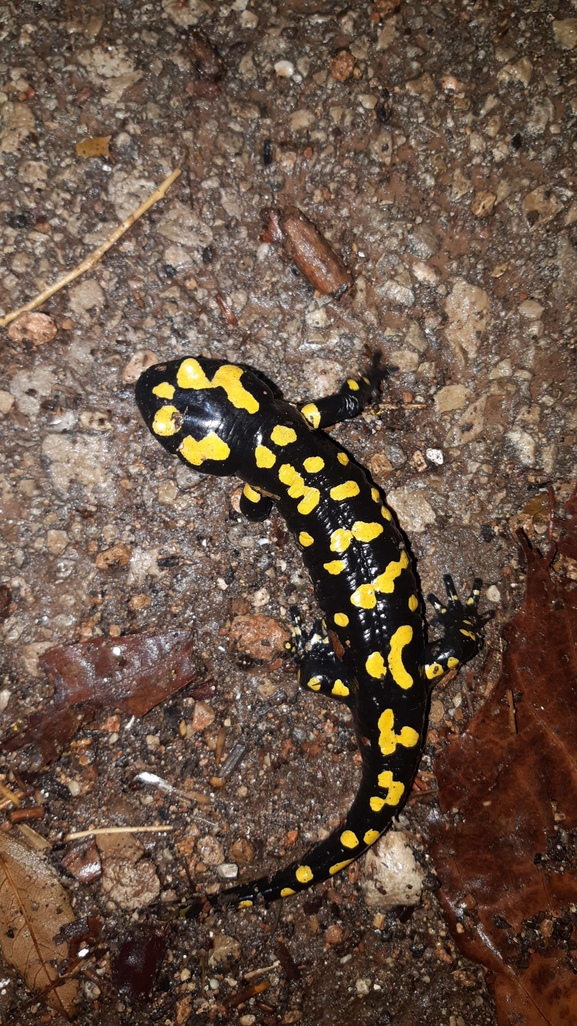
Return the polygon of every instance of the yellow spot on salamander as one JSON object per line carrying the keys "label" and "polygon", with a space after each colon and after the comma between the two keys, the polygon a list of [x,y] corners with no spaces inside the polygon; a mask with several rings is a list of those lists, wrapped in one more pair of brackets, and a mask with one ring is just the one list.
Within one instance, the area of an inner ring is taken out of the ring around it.
{"label": "yellow spot on salamander", "polygon": [[330,497],[337,501],[342,501],[346,499],[351,498],[359,494],[360,490],[359,485],[354,480],[349,480],[330,489]]}
{"label": "yellow spot on salamander", "polygon": [[320,691],[321,685],[321,680],[316,677],[311,677],[307,682],[306,687],[316,692]]}
{"label": "yellow spot on salamander", "polygon": [[314,403],[309,403],[302,408],[300,412],[303,417],[314,429],[318,429],[321,420],[321,416],[320,412]]}
{"label": "yellow spot on salamander", "polygon": [[342,560],[335,560],[322,564],[328,573],[332,575],[338,575],[344,571],[346,563]]}
{"label": "yellow spot on salamander", "polygon": [[409,559],[406,550],[402,550],[398,561],[391,561],[382,574],[378,576],[374,583],[375,590],[381,593],[392,593],[394,590],[394,581],[398,578],[402,571],[408,567],[409,563]]}
{"label": "yellow spot on salamander", "polygon": [[271,433],[271,439],[276,445],[283,446],[296,442],[297,436],[295,429],[277,424]]}
{"label": "yellow spot on salamander", "polygon": [[388,790],[388,794],[383,804],[396,805],[400,802],[405,790],[405,785],[401,782],[395,780],[392,772],[387,770],[380,773],[377,779],[379,787]]}
{"label": "yellow spot on salamander", "polygon": [[405,690],[411,687],[414,682],[413,678],[406,669],[403,663],[403,650],[411,641],[413,637],[413,628],[409,625],[403,625],[396,630],[393,635],[390,642],[390,649],[388,657],[388,665],[394,680],[401,688]]}
{"label": "yellow spot on salamander", "polygon": [[350,461],[349,456],[345,453],[340,450],[337,454],[337,460],[344,466],[348,465]]}
{"label": "yellow spot on salamander", "polygon": [[368,674],[374,678],[379,679],[385,676],[387,671],[384,662],[381,652],[374,651],[367,659],[365,665]]}
{"label": "yellow spot on salamander", "polygon": [[367,609],[371,609],[375,607],[377,602],[376,598],[374,585],[370,584],[364,584],[359,586],[351,596],[350,600],[352,604],[359,608]]}
{"label": "yellow spot on salamander", "polygon": [[255,450],[255,457],[257,466],[262,469],[264,468],[268,469],[274,466],[276,462],[276,456],[270,449],[262,445],[258,445]]}
{"label": "yellow spot on salamander", "polygon": [[354,859],[348,859],[343,861],[342,861],[335,864],[329,868],[329,874],[334,875],[339,872],[350,864]]}
{"label": "yellow spot on salamander", "polygon": [[282,898],[290,896],[296,893],[295,890],[289,887],[285,887],[281,889],[280,894]]}
{"label": "yellow spot on salamander", "polygon": [[206,460],[215,460],[222,461],[227,459],[230,454],[230,448],[215,432],[211,432],[198,442],[190,436],[185,437],[180,445],[179,450],[187,461],[195,466],[199,466]]}
{"label": "yellow spot on salamander", "polygon": [[334,683],[331,690],[331,694],[338,697],[348,697],[350,693],[349,688],[338,678]]}
{"label": "yellow spot on salamander", "polygon": [[314,539],[308,532],[302,531],[299,535],[299,540],[300,544],[304,547],[308,547],[314,543]]}
{"label": "yellow spot on salamander", "polygon": [[245,484],[243,490],[243,495],[250,501],[256,504],[260,501],[262,497],[260,492],[251,487],[249,484]]}
{"label": "yellow spot on salamander", "polygon": [[174,396],[175,390],[174,386],[167,382],[162,382],[151,390],[154,394],[161,398],[171,400]]}
{"label": "yellow spot on salamander", "polygon": [[376,796],[371,796],[369,803],[370,807],[373,812],[380,812],[386,803],[384,799],[380,797]]}
{"label": "yellow spot on salamander", "polygon": [[359,390],[359,386],[358,382],[354,379],[350,378],[351,379],[347,379],[346,383],[350,390],[353,391],[357,391]]}
{"label": "yellow spot on salamander", "polygon": [[474,633],[461,628],[460,633],[464,636],[469,638],[474,641],[477,641],[476,636]]}
{"label": "yellow spot on salamander", "polygon": [[425,674],[427,679],[431,680],[443,675],[444,671],[442,665],[436,662],[425,666]]}
{"label": "yellow spot on salamander", "polygon": [[452,669],[459,665],[459,659],[455,657],[449,657],[447,661],[447,665],[449,669]]}
{"label": "yellow spot on salamander", "polygon": [[373,522],[356,521],[352,526],[352,533],[355,539],[361,542],[366,543],[371,542],[381,534],[383,533],[383,528],[380,524]]}
{"label": "yellow spot on salamander", "polygon": [[342,553],[346,551],[350,544],[352,539],[352,533],[349,529],[339,528],[332,533],[330,543],[330,551]]}
{"label": "yellow spot on salamander", "polygon": [[304,460],[303,465],[305,470],[310,473],[316,473],[320,471],[324,468],[325,464],[324,460],[320,457],[309,457]]}
{"label": "yellow spot on salamander", "polygon": [[249,899],[245,899],[241,901],[240,900],[238,907],[239,908],[245,908],[253,906],[253,901]]}
{"label": "yellow spot on salamander", "polygon": [[163,437],[171,436],[177,433],[180,429],[182,425],[183,419],[182,413],[173,405],[167,405],[162,407],[156,412],[152,425],[152,431],[157,435]]}
{"label": "yellow spot on salamander", "polygon": [[353,593],[350,598],[351,603],[359,608],[368,609],[373,609],[377,603],[376,593],[393,593],[395,580],[409,564],[407,553],[403,550],[398,561],[391,561],[383,573],[378,576],[374,582],[360,585]]}
{"label": "yellow spot on salamander", "polygon": [[334,616],[334,621],[338,626],[345,627],[349,624],[349,618],[346,614],[338,612]]}
{"label": "yellow spot on salamander", "polygon": [[381,502],[381,495],[379,491],[376,487],[372,487],[371,490],[371,496],[374,502]]}
{"label": "yellow spot on salamander", "polygon": [[302,498],[302,501],[298,504],[297,509],[302,515],[306,515],[312,511],[318,504],[320,500],[320,493],[318,489],[306,486],[302,477],[291,464],[283,464],[279,469],[278,475],[280,482],[288,486],[288,495],[292,498]]}
{"label": "yellow spot on salamander", "polygon": [[419,734],[412,728],[408,726],[403,726],[399,734],[394,733],[394,713],[392,709],[387,709],[380,715],[377,725],[380,732],[378,742],[382,754],[387,756],[393,754],[396,750],[398,744],[404,747],[413,747],[419,743]]}
{"label": "yellow spot on salamander", "polygon": [[241,382],[243,371],[241,367],[227,364],[221,365],[216,371],[212,381],[207,377],[197,359],[187,358],[181,364],[177,373],[177,383],[179,387],[194,390],[213,389],[219,387],[223,388],[228,399],[235,408],[245,410],[252,415],[260,409],[259,403],[252,394],[245,389]]}
{"label": "yellow spot on salamander", "polygon": [[331,551],[342,552],[346,551],[353,539],[366,543],[370,542],[380,535],[383,531],[382,525],[375,523],[369,523],[361,521],[357,521],[353,524],[351,529],[339,528],[332,533],[330,545]]}
{"label": "yellow spot on salamander", "polygon": [[313,873],[309,866],[303,865],[298,867],[295,873],[296,878],[301,884],[305,884],[310,882],[313,878]]}
{"label": "yellow spot on salamander", "polygon": [[363,838],[364,844],[370,845],[374,844],[378,839],[380,835],[377,830],[372,829],[365,832]]}
{"label": "yellow spot on salamander", "polygon": [[383,518],[387,521],[391,521],[392,519],[392,515],[388,508],[382,505],[381,510],[381,514]]}
{"label": "yellow spot on salamander", "polygon": [[414,613],[418,609],[419,605],[418,599],[414,594],[409,597],[408,604],[409,610]]}
{"label": "yellow spot on salamander", "polygon": [[343,846],[351,849],[356,847],[360,844],[359,840],[357,836],[353,831],[349,830],[345,830],[340,836],[340,840]]}

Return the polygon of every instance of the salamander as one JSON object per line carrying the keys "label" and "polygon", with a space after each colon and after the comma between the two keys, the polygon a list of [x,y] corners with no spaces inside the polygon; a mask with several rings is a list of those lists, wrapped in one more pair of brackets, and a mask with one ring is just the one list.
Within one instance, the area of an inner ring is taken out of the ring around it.
{"label": "salamander", "polygon": [[449,575],[445,575],[446,602],[428,595],[444,631],[442,639],[426,644],[421,600],[406,541],[384,499],[366,471],[321,429],[359,415],[380,387],[384,374],[379,353],[361,377],[349,377],[338,393],[297,407],[275,396],[267,381],[250,368],[200,356],[174,360],[147,368],[136,384],[136,400],[146,425],[167,451],[198,471],[217,476],[235,475],[245,481],[239,509],[250,521],[264,520],[275,503],[295,538],[312,579],[323,617],[306,630],[296,609],[292,611],[295,656],[300,684],[308,693],[328,696],[350,708],[363,763],[360,787],[343,823],[320,843],[278,873],[226,890],[220,899],[247,908],[260,897],[269,902],[295,894],[338,873],[369,848],[390,825],[408,797],[421,755],[431,686],[452,668],[472,658],[481,646],[485,617],[477,612],[481,581],[476,578],[467,601],[462,605]]}

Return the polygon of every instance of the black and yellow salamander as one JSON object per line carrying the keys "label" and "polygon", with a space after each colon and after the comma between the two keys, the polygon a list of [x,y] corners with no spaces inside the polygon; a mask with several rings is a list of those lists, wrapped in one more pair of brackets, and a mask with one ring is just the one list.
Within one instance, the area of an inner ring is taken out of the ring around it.
{"label": "black and yellow salamander", "polygon": [[251,521],[263,520],[275,502],[297,541],[313,581],[324,619],[305,632],[297,612],[292,610],[295,654],[301,687],[311,693],[328,695],[350,707],[363,763],[361,786],[343,824],[296,862],[272,876],[226,890],[220,899],[247,908],[260,896],[267,902],[286,897],[333,876],[360,856],[385,831],[408,797],[420,758],[431,685],[452,668],[472,658],[482,643],[483,618],[477,611],[480,583],[477,579],[463,608],[449,575],[444,578],[449,599],[444,604],[429,596],[445,633],[441,640],[425,644],[422,606],[406,543],[381,493],[368,476],[321,428],[359,415],[385,376],[378,356],[361,379],[349,378],[338,393],[297,408],[275,397],[266,382],[248,368],[213,359],[187,357],[147,368],[136,385],[136,400],[147,426],[168,452],[200,471],[219,476],[234,475],[245,481],[240,509]]}

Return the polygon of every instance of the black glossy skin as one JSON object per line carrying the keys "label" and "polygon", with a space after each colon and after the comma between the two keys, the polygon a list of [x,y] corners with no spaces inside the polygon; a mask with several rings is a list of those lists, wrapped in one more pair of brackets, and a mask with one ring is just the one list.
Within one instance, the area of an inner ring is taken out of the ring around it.
{"label": "black glossy skin", "polygon": [[[308,634],[303,631],[296,610],[293,615],[300,684],[309,692],[329,694],[350,706],[363,760],[363,775],[358,794],[342,826],[292,865],[272,876],[230,889],[219,899],[248,907],[261,895],[267,902],[294,893],[333,875],[363,852],[385,831],[407,798],[419,763],[431,682],[476,653],[481,642],[482,621],[476,610],[480,582],[476,581],[464,610],[447,576],[448,606],[431,598],[446,632],[440,642],[425,645],[421,604],[404,539],[386,507],[384,497],[364,472],[319,428],[359,414],[378,387],[384,372],[376,358],[364,378],[348,380],[339,393],[298,409],[276,397],[254,372],[219,361],[191,357],[148,368],[137,382],[136,399],[147,426],[168,451],[207,474],[239,476],[246,483],[240,510],[252,520],[264,519],[275,502],[302,550],[325,619]],[[342,658],[338,659],[327,632],[336,634]]]}

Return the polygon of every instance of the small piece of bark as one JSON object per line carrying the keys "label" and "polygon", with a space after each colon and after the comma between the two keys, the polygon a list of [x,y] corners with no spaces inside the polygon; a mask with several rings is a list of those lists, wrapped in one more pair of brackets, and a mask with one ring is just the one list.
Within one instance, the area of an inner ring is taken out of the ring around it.
{"label": "small piece of bark", "polygon": [[282,241],[285,252],[319,293],[339,297],[350,288],[354,278],[340,257],[334,252],[325,238],[311,221],[296,208],[290,208],[280,215],[278,211],[268,211],[269,223],[261,237],[263,241]]}

